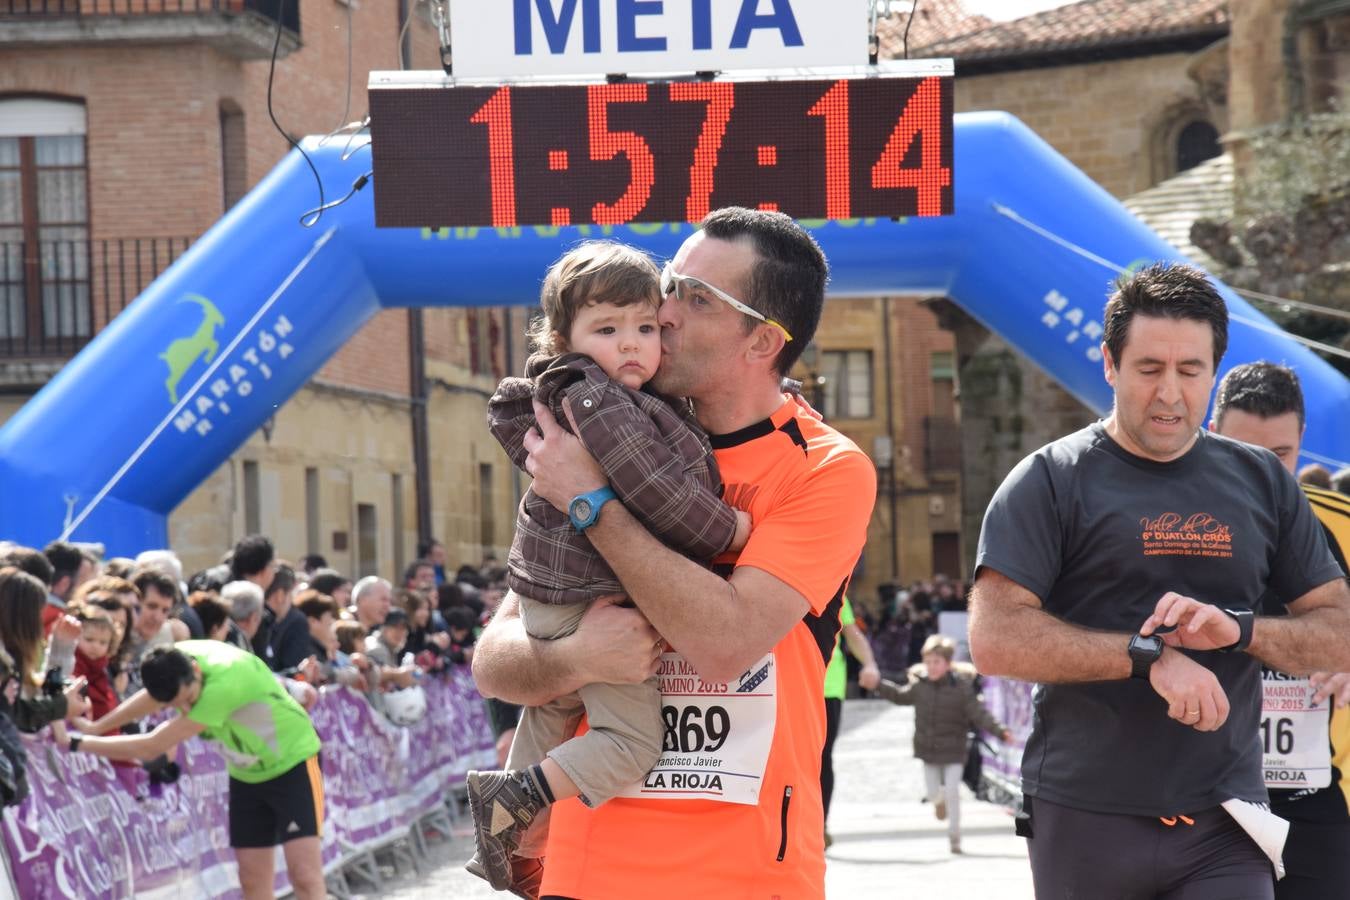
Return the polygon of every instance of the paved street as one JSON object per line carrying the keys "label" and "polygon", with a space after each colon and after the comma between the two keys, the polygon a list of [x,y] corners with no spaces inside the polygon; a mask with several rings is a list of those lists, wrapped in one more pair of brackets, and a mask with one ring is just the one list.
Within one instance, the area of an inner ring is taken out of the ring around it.
{"label": "paved street", "polygon": [[[1002,808],[974,801],[968,793],[963,795],[963,855],[955,858],[948,852],[945,825],[934,820],[931,806],[922,803],[922,767],[910,757],[913,710],[872,700],[848,702],[835,752],[837,786],[829,826],[835,841],[828,853],[827,894],[833,900],[941,894],[944,900],[1030,900],[1032,893],[1024,843],[1012,834],[1011,818]],[[378,893],[363,895],[405,900],[510,898],[493,892],[461,868],[473,849],[463,822],[456,840],[431,845],[436,868],[419,879],[405,876]]]}

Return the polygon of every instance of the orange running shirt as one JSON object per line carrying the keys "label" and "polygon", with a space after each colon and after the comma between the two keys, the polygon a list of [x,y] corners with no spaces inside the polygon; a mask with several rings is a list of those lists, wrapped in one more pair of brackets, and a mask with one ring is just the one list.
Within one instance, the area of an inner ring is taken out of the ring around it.
{"label": "orange running shirt", "polygon": [[614,900],[700,897],[721,900],[822,900],[824,894],[823,810],[818,779],[825,728],[822,680],[839,625],[839,610],[844,587],[862,551],[876,492],[874,466],[854,443],[786,401],[769,419],[735,433],[711,438],[729,504],[752,514],[752,533],[743,552],[718,558],[719,566],[753,566],[771,574],[804,595],[812,611],[775,645],[778,684],[776,724],[757,806],[702,800],[613,799],[594,811],[571,799],[553,807],[542,896]]}

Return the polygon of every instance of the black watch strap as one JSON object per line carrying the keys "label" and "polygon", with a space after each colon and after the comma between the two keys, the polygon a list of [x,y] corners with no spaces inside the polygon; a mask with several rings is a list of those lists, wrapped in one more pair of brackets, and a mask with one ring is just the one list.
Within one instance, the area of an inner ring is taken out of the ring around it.
{"label": "black watch strap", "polygon": [[1223,612],[1233,618],[1239,626],[1239,638],[1235,643],[1218,649],[1222,652],[1228,653],[1245,651],[1249,647],[1253,637],[1254,621],[1254,612],[1250,610],[1236,610],[1223,608]]}
{"label": "black watch strap", "polygon": [[1146,637],[1136,634],[1131,637],[1128,647],[1128,651],[1131,661],[1131,678],[1149,680],[1151,666],[1161,657],[1164,645],[1161,639],[1155,635]]}
{"label": "black watch strap", "polygon": [[75,753],[79,751],[80,745],[84,737],[80,734],[70,735],[68,746],[69,753]]}

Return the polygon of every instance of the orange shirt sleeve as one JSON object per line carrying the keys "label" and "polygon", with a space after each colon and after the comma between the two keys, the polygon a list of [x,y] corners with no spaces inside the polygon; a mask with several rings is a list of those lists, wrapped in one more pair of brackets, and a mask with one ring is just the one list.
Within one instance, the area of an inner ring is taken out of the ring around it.
{"label": "orange shirt sleeve", "polygon": [[821,613],[853,570],[866,539],[867,528],[876,495],[876,475],[872,463],[860,450],[850,445],[837,445],[763,520],[754,522],[748,543],[737,559],[736,566],[752,566],[767,572],[803,594],[815,614]]}

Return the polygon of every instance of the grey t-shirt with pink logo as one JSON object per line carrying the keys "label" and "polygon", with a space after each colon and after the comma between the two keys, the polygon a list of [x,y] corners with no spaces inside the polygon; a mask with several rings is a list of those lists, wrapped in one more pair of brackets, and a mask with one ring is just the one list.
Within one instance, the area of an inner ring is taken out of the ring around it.
{"label": "grey t-shirt with pink logo", "polygon": [[[1267,590],[1292,600],[1342,575],[1319,524],[1294,479],[1270,452],[1202,431],[1192,448],[1175,461],[1159,463],[1129,454],[1097,423],[1045,446],[1021,461],[1004,480],[985,513],[976,566],[992,568],[1036,594],[1046,611],[1074,625],[1120,632],[1136,631],[1168,590],[1231,609],[1256,609]],[[1228,799],[1266,801],[1258,723],[1261,705],[1260,665],[1248,653],[1184,652],[1214,672],[1230,700],[1230,716],[1218,731],[1203,733],[1168,718],[1167,705],[1145,679],[1039,686],[1034,690],[1034,728],[1022,757],[1023,788],[1027,795],[1072,807],[1107,813],[1167,816],[1210,808]]]}

